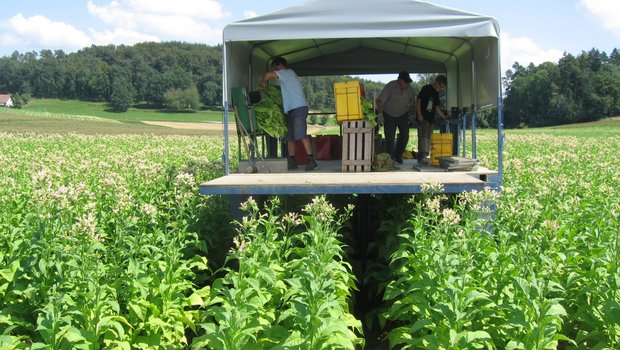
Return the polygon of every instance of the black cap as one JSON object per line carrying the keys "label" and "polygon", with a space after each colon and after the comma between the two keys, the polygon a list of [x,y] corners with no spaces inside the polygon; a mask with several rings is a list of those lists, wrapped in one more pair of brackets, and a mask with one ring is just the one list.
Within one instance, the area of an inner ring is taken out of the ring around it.
{"label": "black cap", "polygon": [[408,72],[404,71],[403,71],[399,73],[398,79],[402,80],[407,83],[411,83],[412,81],[412,80]]}

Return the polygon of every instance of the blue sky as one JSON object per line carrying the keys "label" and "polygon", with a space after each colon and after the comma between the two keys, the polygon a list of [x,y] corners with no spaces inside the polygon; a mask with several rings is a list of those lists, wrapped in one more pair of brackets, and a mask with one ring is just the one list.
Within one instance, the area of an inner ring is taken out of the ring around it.
{"label": "blue sky", "polygon": [[[120,44],[129,45],[144,41],[180,41],[213,45],[221,43],[221,31],[226,24],[305,2],[301,0],[260,1],[254,0],[15,0],[0,0],[2,11],[0,15],[0,56],[7,56],[17,50],[21,53],[46,49],[61,49],[68,53],[93,45]],[[523,65],[548,61],[557,62],[564,52],[575,54],[595,48],[610,54],[614,48],[620,48],[620,1],[613,0],[430,0],[437,4],[492,16],[499,21],[501,30],[502,70],[507,70],[516,61]]]}

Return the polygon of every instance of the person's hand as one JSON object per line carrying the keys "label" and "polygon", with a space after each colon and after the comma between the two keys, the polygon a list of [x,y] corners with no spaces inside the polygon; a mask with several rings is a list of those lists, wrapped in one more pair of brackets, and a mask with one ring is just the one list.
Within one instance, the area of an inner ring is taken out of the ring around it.
{"label": "person's hand", "polygon": [[419,122],[423,122],[423,120],[424,120],[422,115],[420,112],[417,117],[417,118]]}
{"label": "person's hand", "polygon": [[382,113],[379,113],[377,119],[377,123],[379,126],[383,126],[384,124],[384,118]]}

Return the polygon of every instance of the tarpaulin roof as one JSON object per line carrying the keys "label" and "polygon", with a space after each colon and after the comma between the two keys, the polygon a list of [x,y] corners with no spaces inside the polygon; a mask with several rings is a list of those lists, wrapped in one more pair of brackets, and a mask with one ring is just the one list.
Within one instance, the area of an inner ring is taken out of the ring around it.
{"label": "tarpaulin roof", "polygon": [[394,73],[404,70],[414,73],[446,73],[448,77],[448,107],[460,107],[477,108],[497,104],[500,91],[499,26],[496,20],[491,17],[415,0],[313,0],[265,15],[233,23],[225,27],[223,32],[225,64],[224,79],[225,90],[235,86],[246,86],[250,89],[255,89],[260,77],[268,67],[269,58],[278,55],[284,56],[295,71],[300,75],[346,75]]}

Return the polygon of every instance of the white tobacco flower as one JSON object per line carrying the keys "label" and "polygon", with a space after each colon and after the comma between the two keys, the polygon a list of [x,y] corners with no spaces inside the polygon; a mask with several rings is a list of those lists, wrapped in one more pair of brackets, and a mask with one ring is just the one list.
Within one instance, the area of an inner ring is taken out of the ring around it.
{"label": "white tobacco flower", "polygon": [[442,211],[442,220],[440,220],[444,223],[451,224],[457,224],[461,221],[461,217],[460,216],[457,212],[450,208],[447,208]]}
{"label": "white tobacco flower", "polygon": [[283,218],[283,222],[288,223],[289,223],[294,226],[297,226],[303,224],[303,219],[298,213],[290,212],[289,213],[285,214]]}
{"label": "white tobacco flower", "polygon": [[175,178],[175,181],[177,185],[186,186],[190,187],[194,185],[195,181],[194,175],[189,173],[187,173],[181,172],[183,173],[179,173]]}
{"label": "white tobacco flower", "polygon": [[428,210],[432,212],[439,212],[441,205],[440,197],[438,196],[434,196],[429,198],[428,198],[425,205]]}
{"label": "white tobacco flower", "polygon": [[87,233],[94,236],[95,234],[97,223],[95,218],[92,213],[88,213],[87,215],[83,215],[78,218],[74,226],[74,230],[77,232]]}
{"label": "white tobacco flower", "polygon": [[442,193],[444,192],[444,188],[442,184],[438,183],[426,183],[422,184],[422,193],[427,194],[438,193]]}
{"label": "white tobacco flower", "polygon": [[42,182],[46,180],[50,177],[50,169],[45,167],[41,169],[35,174],[33,174],[32,178],[34,182]]}
{"label": "white tobacco flower", "polygon": [[549,230],[556,231],[559,229],[559,225],[556,221],[550,220],[546,220],[542,222],[541,226],[546,229]]}
{"label": "white tobacco flower", "polygon": [[116,180],[113,178],[107,177],[103,179],[103,184],[107,186],[115,186],[116,184]]}
{"label": "white tobacco flower", "polygon": [[142,205],[141,210],[143,214],[150,217],[154,217],[157,213],[157,209],[154,205],[146,203]]}
{"label": "white tobacco flower", "polygon": [[248,199],[248,200],[241,204],[240,209],[244,211],[245,212],[253,212],[258,211],[258,205],[252,196],[251,195]]}

